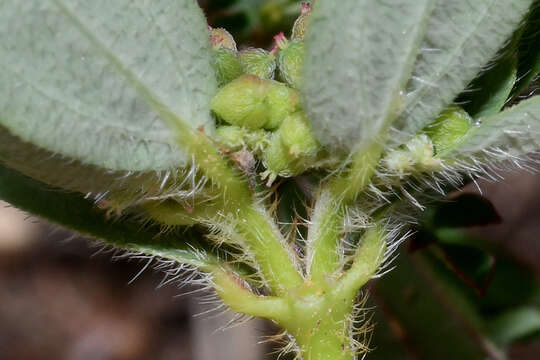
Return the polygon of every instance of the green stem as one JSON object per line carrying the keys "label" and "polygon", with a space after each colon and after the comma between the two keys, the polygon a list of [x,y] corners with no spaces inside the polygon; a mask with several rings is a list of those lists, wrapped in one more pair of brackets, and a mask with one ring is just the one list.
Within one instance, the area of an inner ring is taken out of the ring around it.
{"label": "green stem", "polygon": [[329,183],[329,188],[336,198],[341,200],[341,202],[345,204],[353,202],[365,189],[369,184],[376,170],[377,165],[381,157],[383,149],[382,141],[375,141],[356,152],[353,156],[351,166],[346,172]]}
{"label": "green stem", "polygon": [[318,326],[312,330],[306,329],[307,333],[302,335],[296,335],[295,338],[298,344],[303,360],[350,360],[354,359],[354,353],[350,345],[350,336],[348,326],[348,320],[345,320],[345,314],[342,320],[338,321],[331,319],[326,322],[320,322]]}
{"label": "green stem", "polygon": [[278,294],[284,293],[288,288],[300,285],[303,281],[292,259],[293,252],[286,245],[281,234],[275,225],[273,220],[264,209],[257,208],[255,198],[245,178],[225,159],[216,146],[205,134],[197,130],[184,128],[177,132],[179,141],[187,147],[195,163],[206,177],[219,187],[223,195],[223,211],[225,215],[231,215],[235,227],[240,234],[256,261],[262,276],[266,279],[271,290]]}
{"label": "green stem", "polygon": [[242,279],[228,270],[221,268],[216,268],[212,273],[215,288],[218,294],[226,305],[232,310],[237,312],[271,320],[278,321],[284,317],[288,310],[286,301],[280,297],[262,296],[257,296],[247,288]]}
{"label": "green stem", "polygon": [[385,240],[385,232],[381,226],[377,225],[367,230],[362,239],[362,243],[358,249],[356,256],[351,267],[343,276],[339,281],[337,286],[333,289],[332,293],[337,297],[350,298],[354,298],[360,288],[366,284],[374,275],[381,264],[385,254],[386,245]]}
{"label": "green stem", "polygon": [[303,280],[296,267],[292,257],[293,252],[286,244],[279,230],[267,213],[262,209],[260,209],[255,206],[240,207],[235,215],[235,224],[238,232],[242,235],[246,245],[253,254],[262,276],[266,279],[271,290],[277,294],[285,294],[288,289],[296,287],[302,284]]}
{"label": "green stem", "polygon": [[354,298],[343,298],[337,297],[314,284],[308,281],[300,288],[288,294],[289,311],[286,317],[277,323],[282,326],[294,337],[299,348],[303,360],[351,360],[355,351],[351,345],[351,322],[354,302]]}
{"label": "green stem", "polygon": [[223,195],[226,207],[224,210],[228,212],[233,212],[240,206],[253,203],[252,193],[246,180],[238,170],[230,164],[217,147],[208,136],[201,131],[185,126],[178,133],[179,143],[184,146],[192,157],[194,163],[206,177],[210,179],[214,185],[218,186]]}
{"label": "green stem", "polygon": [[341,255],[339,249],[344,231],[344,223],[347,206],[353,203],[362,192],[366,189],[375,173],[377,165],[381,156],[383,147],[380,142],[376,141],[359,151],[353,157],[351,167],[344,173],[330,181],[321,191],[319,198],[315,206],[313,221],[313,226],[308,237],[308,273],[313,281],[323,284],[325,281],[332,280],[328,277],[341,269]]}
{"label": "green stem", "polygon": [[323,190],[320,194],[314,208],[311,227],[308,236],[308,242],[307,255],[308,261],[307,268],[308,274],[311,280],[321,285],[326,283],[330,278],[339,268],[342,256],[338,250],[343,231],[344,209],[340,202],[332,196],[329,191]]}

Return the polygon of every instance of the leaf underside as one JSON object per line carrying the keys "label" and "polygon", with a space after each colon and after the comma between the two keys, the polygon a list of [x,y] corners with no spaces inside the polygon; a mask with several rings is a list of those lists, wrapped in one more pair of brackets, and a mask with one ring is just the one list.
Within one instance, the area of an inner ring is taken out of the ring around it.
{"label": "leaf underside", "polygon": [[[66,170],[71,162],[85,165],[78,177],[93,173],[91,167],[120,172],[132,171],[145,172],[176,169],[187,165],[190,157],[176,143],[169,126],[178,129],[194,129],[202,125],[211,133],[213,125],[209,112],[209,103],[216,89],[205,19],[195,0],[132,1],[31,0],[23,2],[6,1],[0,2],[0,34],[1,59],[0,86],[0,131],[11,133],[9,142],[0,141],[0,152],[5,153],[16,148],[21,159],[30,159],[36,147],[65,162]],[[40,159],[33,159],[35,164],[18,164],[12,159],[9,165],[26,173],[26,168],[36,165]],[[39,178],[45,174],[33,171],[30,175]],[[25,143],[33,144],[35,148],[26,150]],[[78,169],[70,169],[69,175],[76,175]]]}
{"label": "leaf underside", "polygon": [[337,3],[324,1],[316,3],[307,36],[303,94],[308,114],[316,133],[325,145],[350,149],[363,146],[388,125],[399,111],[401,96],[400,92],[408,79],[434,3],[430,0],[412,1],[403,0],[388,2],[345,0]]}
{"label": "leaf underside", "polygon": [[393,125],[392,143],[403,143],[435,119],[438,114],[455,99],[489,62],[517,28],[533,1],[529,0],[507,1],[503,0],[407,1],[356,1],[340,1],[338,6],[331,2],[319,2],[315,7],[307,38],[307,52],[305,62],[303,96],[315,131],[324,145],[343,148],[351,152],[372,141],[389,125]]}
{"label": "leaf underside", "polygon": [[[497,114],[489,117],[479,119],[480,125],[472,129],[462,142],[443,157],[462,157],[466,159],[472,157],[481,158],[499,154],[508,157],[516,157],[520,158],[530,153],[537,152],[540,148],[540,97],[534,97],[520,103]],[[487,154],[485,151],[491,151]]]}
{"label": "leaf underside", "polygon": [[153,197],[162,197],[172,195],[181,188],[182,182],[190,171],[183,169],[164,171],[140,172],[110,171],[91,165],[85,165],[78,161],[50,153],[31,144],[21,141],[0,126],[0,162],[32,178],[37,179],[46,184],[67,190],[84,193],[88,198],[99,199],[104,198],[114,201],[115,205],[121,208],[131,205],[134,200]]}
{"label": "leaf underside", "polygon": [[74,230],[82,234],[91,236],[101,240],[106,244],[127,250],[165,258],[203,268],[213,266],[218,261],[207,248],[195,241],[187,232],[183,239],[176,233],[162,233],[161,229],[157,226],[150,227],[144,226],[139,222],[128,219],[117,220],[109,219],[105,211],[97,208],[94,202],[75,193],[69,193],[57,188],[53,188],[29,178],[13,170],[0,165],[0,197],[15,206],[30,213],[37,214],[46,219]]}

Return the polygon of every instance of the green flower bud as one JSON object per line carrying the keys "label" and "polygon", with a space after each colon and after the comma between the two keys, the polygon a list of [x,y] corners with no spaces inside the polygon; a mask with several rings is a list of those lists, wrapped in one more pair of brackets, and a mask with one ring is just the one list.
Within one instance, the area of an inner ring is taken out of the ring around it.
{"label": "green flower bud", "polygon": [[222,28],[218,28],[212,29],[214,28],[209,27],[210,33],[210,41],[212,48],[216,50],[219,49],[227,49],[232,51],[236,53],[237,49],[236,43],[232,35],[226,30]]}
{"label": "green flower bud", "polygon": [[275,37],[277,45],[280,49],[278,53],[277,60],[281,79],[294,88],[300,88],[303,62],[305,51],[304,42],[299,40],[288,42],[282,33],[281,33]]}
{"label": "green flower bud", "polygon": [[222,86],[228,83],[244,74],[243,68],[237,56],[233,51],[223,48],[214,50],[214,65],[216,70],[216,74],[219,86]]}
{"label": "green flower bud", "polygon": [[231,125],[242,126],[252,129],[258,129],[263,127],[268,119],[268,107],[264,100],[268,91],[268,83],[253,75],[244,75],[223,86],[211,102],[211,110],[220,118]]}
{"label": "green flower bud", "polygon": [[215,137],[218,142],[229,150],[234,151],[240,150],[242,148],[246,145],[245,138],[247,132],[245,128],[240,127],[232,125],[218,126],[215,133]]}
{"label": "green flower bud", "polygon": [[400,177],[412,172],[414,169],[414,161],[410,155],[410,154],[405,151],[401,150],[393,150],[387,154],[383,160],[383,163],[385,166],[391,173],[399,175]]}
{"label": "green flower bud", "polygon": [[287,148],[290,155],[296,158],[306,158],[315,157],[319,149],[319,144],[313,133],[309,124],[303,112],[296,112],[285,119],[280,129],[281,139],[283,145]]}
{"label": "green flower bud", "polygon": [[249,149],[256,155],[261,154],[267,147],[270,143],[271,133],[268,132],[262,129],[257,129],[259,130],[255,130],[247,132],[244,139]]}
{"label": "green flower bud", "polygon": [[266,179],[267,181],[266,185],[269,186],[273,183],[278,176],[289,177],[294,175],[299,172],[296,165],[296,159],[289,154],[287,149],[283,144],[281,140],[281,130],[279,130],[272,134],[269,145],[265,150],[263,154],[263,163],[266,169],[261,175],[262,179]]}
{"label": "green flower bud", "polygon": [[430,171],[438,169],[441,164],[439,159],[435,158],[435,152],[433,144],[430,138],[424,134],[422,134],[415,137],[409,141],[406,145],[406,149],[408,150],[408,154],[415,166],[415,168],[421,171]]}
{"label": "green flower bud", "polygon": [[428,126],[424,131],[430,138],[435,148],[436,153],[439,154],[443,153],[459,144],[462,139],[473,125],[473,121],[466,111],[460,107],[455,105],[452,105],[441,113],[434,123]]}
{"label": "green flower bud", "polygon": [[269,89],[266,98],[266,103],[268,107],[268,119],[265,124],[264,128],[271,130],[278,128],[282,124],[283,120],[296,111],[300,110],[299,94],[294,90],[281,83],[274,81],[269,84]]}
{"label": "green flower bud", "polygon": [[311,14],[311,4],[303,1],[302,5],[301,14],[294,23],[292,31],[292,40],[303,40],[308,26],[308,21]]}
{"label": "green flower bud", "polygon": [[216,130],[215,137],[218,143],[230,151],[237,151],[245,147],[251,150],[252,154],[260,154],[267,147],[270,142],[270,134],[264,130],[260,129],[254,130],[249,130],[243,127],[231,125],[218,126]]}
{"label": "green flower bud", "polygon": [[268,52],[262,49],[251,48],[246,50],[241,51],[238,56],[241,64],[243,68],[244,73],[249,74],[255,75],[263,79],[273,79],[276,67],[276,63],[274,57]]}
{"label": "green flower bud", "polygon": [[231,125],[242,126],[252,129],[258,129],[263,128],[271,130],[279,127],[285,118],[299,109],[299,99],[297,93],[283,84],[272,80],[264,80],[252,75],[243,75],[223,87],[211,102],[211,110],[220,118]]}
{"label": "green flower bud", "polygon": [[425,134],[421,134],[416,136],[400,148],[389,152],[383,159],[383,163],[388,171],[401,177],[413,173],[419,173],[429,171],[435,171],[440,170],[442,164],[440,159],[436,157],[433,144],[430,138]]}
{"label": "green flower bud", "polygon": [[301,173],[315,164],[317,155],[319,150],[319,144],[317,140],[314,136],[303,112],[296,112],[285,119],[281,127],[273,134],[268,147],[264,150],[263,157],[263,162],[267,170],[262,174],[263,178],[267,178],[267,185],[270,186],[277,176],[290,177]]}

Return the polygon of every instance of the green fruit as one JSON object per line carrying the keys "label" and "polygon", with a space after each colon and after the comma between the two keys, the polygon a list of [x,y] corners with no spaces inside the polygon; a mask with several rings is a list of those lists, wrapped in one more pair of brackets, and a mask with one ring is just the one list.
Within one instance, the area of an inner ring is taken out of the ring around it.
{"label": "green fruit", "polygon": [[268,107],[264,100],[268,91],[268,83],[253,75],[244,75],[223,86],[211,102],[211,110],[220,118],[231,125],[242,126],[252,129],[258,129],[263,127],[268,119]]}
{"label": "green fruit", "polygon": [[244,74],[243,68],[237,56],[233,51],[223,48],[214,51],[214,65],[216,70],[216,74],[219,86],[222,86],[228,83]]}
{"label": "green fruit", "polygon": [[460,143],[460,142],[467,133],[473,124],[472,118],[460,106],[452,105],[441,113],[435,122],[428,126],[424,131],[430,138],[438,155],[451,149]]}
{"label": "green fruit", "polygon": [[285,119],[280,129],[282,144],[287,148],[290,155],[295,158],[302,158],[315,157],[319,149],[319,144],[312,131],[310,126],[307,121],[303,112],[296,112]]}
{"label": "green fruit", "polygon": [[283,84],[275,81],[272,81],[269,85],[268,93],[265,100],[268,107],[268,119],[264,127],[269,130],[277,129],[282,124],[283,120],[296,111],[300,110],[299,96],[297,92]]}
{"label": "green fruit", "polygon": [[274,57],[268,52],[262,49],[251,48],[246,50],[241,51],[238,56],[244,72],[247,74],[255,75],[263,79],[273,79],[276,67],[276,63]]}
{"label": "green fruit", "polygon": [[301,85],[301,80],[303,60],[305,53],[304,41],[297,40],[288,43],[278,52],[278,63],[281,79],[292,87],[298,89]]}

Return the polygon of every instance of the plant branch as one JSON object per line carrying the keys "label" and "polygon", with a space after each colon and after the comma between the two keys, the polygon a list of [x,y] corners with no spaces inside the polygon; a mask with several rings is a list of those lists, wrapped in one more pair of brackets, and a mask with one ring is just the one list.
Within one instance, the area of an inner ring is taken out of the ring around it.
{"label": "plant branch", "polygon": [[260,296],[256,295],[249,289],[244,281],[235,274],[230,271],[223,268],[216,268],[212,273],[214,286],[218,294],[226,305],[233,311],[240,313],[271,320],[278,321],[285,317],[288,311],[287,302],[283,299],[278,297],[266,296]]}
{"label": "plant branch", "polygon": [[377,225],[367,230],[362,239],[351,267],[343,276],[339,281],[337,286],[333,289],[332,293],[337,297],[350,299],[355,297],[359,289],[371,279],[383,261],[386,247],[385,240],[386,234],[380,225]]}
{"label": "plant branch", "polygon": [[344,226],[346,207],[354,202],[366,188],[375,174],[377,165],[381,157],[383,146],[380,142],[375,141],[370,145],[357,152],[353,157],[351,166],[347,171],[330,180],[320,192],[315,208],[312,228],[308,237],[308,272],[311,276],[312,280],[321,283],[324,279],[328,280],[328,275],[340,270],[341,262],[341,257],[339,249],[344,231]]}
{"label": "plant branch", "polygon": [[286,245],[285,240],[272,219],[264,210],[255,205],[246,207],[239,208],[234,220],[234,224],[237,230],[242,236],[246,245],[252,253],[259,267],[261,274],[268,282],[270,289],[277,294],[286,294],[288,289],[299,286],[303,283],[303,279],[295,265],[293,258],[293,251]]}

